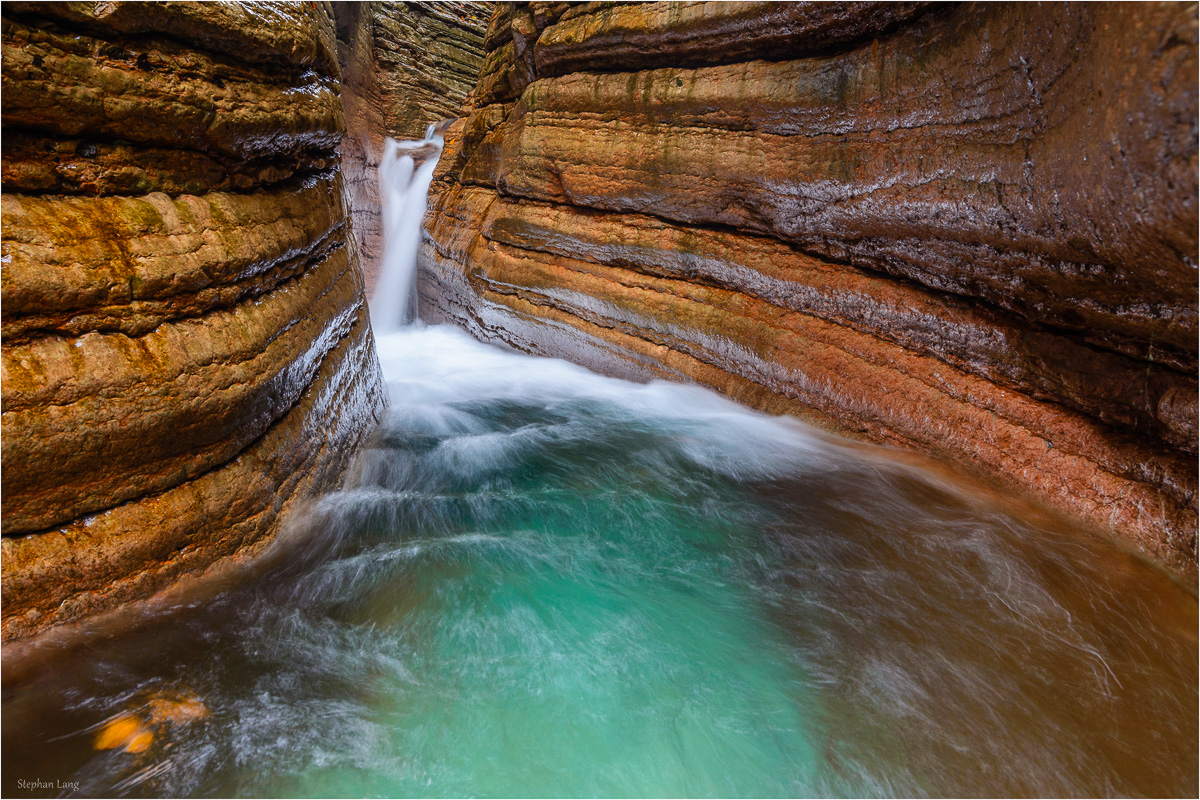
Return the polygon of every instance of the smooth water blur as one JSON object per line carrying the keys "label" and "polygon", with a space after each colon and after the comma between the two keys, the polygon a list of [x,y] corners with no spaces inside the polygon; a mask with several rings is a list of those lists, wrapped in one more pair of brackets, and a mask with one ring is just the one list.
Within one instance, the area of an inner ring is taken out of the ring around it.
{"label": "smooth water blur", "polygon": [[378,176],[381,202],[383,249],[379,277],[370,301],[370,314],[374,331],[379,334],[394,333],[416,316],[415,271],[416,257],[421,241],[421,227],[427,206],[427,193],[444,143],[443,138],[435,133],[436,125],[429,125],[424,140],[399,141],[389,138],[385,140],[384,152],[378,168]]}
{"label": "smooth water blur", "polygon": [[[566,363],[502,352],[446,327],[417,327],[378,340],[393,405],[345,490],[323,498],[281,542],[275,557],[214,599],[166,612],[121,635],[98,635],[6,685],[3,710],[3,793],[10,797],[60,793],[18,790],[17,780],[78,782],[83,795],[410,796],[1196,795],[1197,791],[1197,609],[1194,597],[1139,560],[1078,532],[1047,530],[1018,520],[886,457],[821,438],[795,423],[754,414],[698,388],[608,380]],[[120,713],[147,714],[146,698],[157,695],[198,697],[211,713],[206,718],[154,723],[154,743],[142,753],[92,749],[98,729]]]}

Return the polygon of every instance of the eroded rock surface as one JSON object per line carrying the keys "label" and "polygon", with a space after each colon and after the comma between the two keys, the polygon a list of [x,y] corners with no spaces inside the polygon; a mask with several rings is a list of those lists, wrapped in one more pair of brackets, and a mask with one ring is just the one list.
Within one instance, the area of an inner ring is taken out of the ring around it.
{"label": "eroded rock surface", "polygon": [[350,231],[337,150],[345,131],[332,14],[328,4],[112,3],[5,3],[3,10],[3,222],[2,259],[3,573],[3,637],[10,640],[139,600],[227,559],[254,554],[272,538],[291,506],[337,485],[351,455],[380,412],[385,394],[366,315],[363,276]]}
{"label": "eroded rock surface", "polygon": [[484,339],[575,360],[610,374],[698,381],[752,405],[880,442],[919,449],[1012,492],[1030,495],[1107,530],[1193,580],[1196,574],[1197,358],[1197,22],[1195,5],[880,4],[520,3],[500,7],[484,39],[489,51],[467,114],[448,135],[419,266],[423,318],[456,320]]}

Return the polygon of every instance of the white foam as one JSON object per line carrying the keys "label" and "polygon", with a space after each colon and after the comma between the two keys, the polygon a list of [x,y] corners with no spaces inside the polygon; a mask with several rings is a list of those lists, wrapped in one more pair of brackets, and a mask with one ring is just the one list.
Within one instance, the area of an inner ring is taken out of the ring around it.
{"label": "white foam", "polygon": [[[772,417],[749,410],[702,387],[659,381],[642,384],[602,376],[566,361],[511,352],[476,341],[455,326],[426,326],[418,324],[375,339],[395,412],[410,418],[441,419],[455,416],[450,404],[510,402],[552,410],[566,404],[589,403],[594,410],[589,423],[602,427],[606,421],[642,421],[655,430],[674,437],[680,450],[699,464],[739,477],[763,476],[801,468],[819,457],[832,455],[830,446],[801,424],[788,418]],[[488,455],[497,455],[494,442]]]}

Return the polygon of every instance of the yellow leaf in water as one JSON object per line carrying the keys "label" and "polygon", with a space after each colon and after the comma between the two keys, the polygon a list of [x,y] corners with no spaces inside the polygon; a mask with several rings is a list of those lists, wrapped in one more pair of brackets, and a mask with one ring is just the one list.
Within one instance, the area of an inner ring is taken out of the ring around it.
{"label": "yellow leaf in water", "polygon": [[135,717],[131,715],[122,715],[108,721],[96,736],[94,742],[94,748],[99,750],[112,749],[124,746],[129,752],[140,752],[150,745],[147,740],[140,750],[130,750],[129,742],[144,736],[152,740],[152,736],[142,728],[141,722]]}
{"label": "yellow leaf in water", "polygon": [[101,750],[121,748],[130,753],[143,753],[153,744],[155,734],[149,728],[160,728],[167,723],[189,723],[210,716],[209,709],[194,695],[187,692],[175,693],[157,693],[151,696],[142,709],[148,712],[148,719],[144,720],[133,714],[122,714],[108,721],[94,738],[94,749]]}

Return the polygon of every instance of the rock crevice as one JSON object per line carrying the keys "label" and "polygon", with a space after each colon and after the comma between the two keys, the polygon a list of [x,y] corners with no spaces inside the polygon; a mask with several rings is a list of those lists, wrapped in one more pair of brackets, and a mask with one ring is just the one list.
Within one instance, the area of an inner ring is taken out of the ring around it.
{"label": "rock crevice", "polygon": [[349,127],[340,149],[355,228],[369,288],[373,286],[382,253],[382,235],[377,169],[382,157],[386,138],[405,140],[422,139],[428,125],[456,115],[473,88],[483,58],[483,35],[492,4],[483,2],[377,2],[334,3],[338,53],[344,78],[341,97]]}

